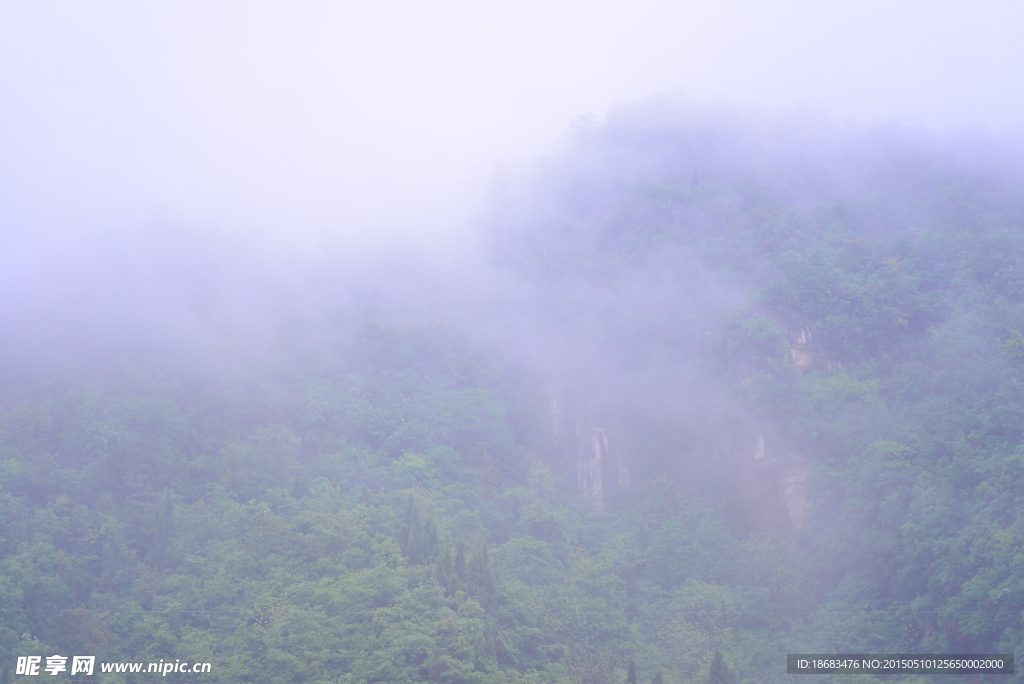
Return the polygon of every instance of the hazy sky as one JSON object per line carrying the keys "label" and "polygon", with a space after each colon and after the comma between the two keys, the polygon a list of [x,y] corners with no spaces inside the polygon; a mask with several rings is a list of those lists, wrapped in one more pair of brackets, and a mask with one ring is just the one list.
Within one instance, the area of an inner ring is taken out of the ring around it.
{"label": "hazy sky", "polygon": [[1020,127],[1024,106],[1024,2],[978,2],[765,0],[586,2],[574,0],[388,2],[204,2],[5,2],[0,5],[0,231],[182,223],[201,228],[263,228],[279,232],[321,228],[368,233],[394,224],[427,232],[465,215],[499,162],[518,162],[553,152],[572,120],[581,115],[603,116],[610,106],[659,93],[770,110],[812,110],[840,120],[904,119],[939,126],[979,123],[997,130]]}

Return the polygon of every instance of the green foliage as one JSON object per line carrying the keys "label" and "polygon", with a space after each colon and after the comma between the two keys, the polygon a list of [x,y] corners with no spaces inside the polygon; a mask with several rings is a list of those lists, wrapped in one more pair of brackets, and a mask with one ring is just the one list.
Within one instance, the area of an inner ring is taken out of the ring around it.
{"label": "green foliage", "polygon": [[1020,198],[956,173],[910,192],[883,184],[874,195],[846,201],[790,202],[753,177],[733,183],[691,182],[652,177],[568,216],[562,224],[523,231],[503,256],[530,281],[544,305],[524,314],[568,351],[580,389],[572,429],[582,429],[585,404],[623,444],[633,483],[595,499],[577,493],[551,450],[535,374],[500,367],[495,350],[477,350],[459,332],[438,324],[404,331],[370,324],[314,359],[283,358],[216,383],[133,371],[98,379],[5,383],[0,392],[0,651],[7,654],[94,653],[101,661],[182,660],[212,662],[216,680],[269,684],[393,682],[565,683],[669,682],[782,682],[779,655],[788,652],[1016,652],[1024,645],[1024,236]]}
{"label": "green foliage", "polygon": [[708,684],[736,684],[736,677],[728,663],[726,661],[721,651],[715,651],[713,658],[710,665],[708,679]]}

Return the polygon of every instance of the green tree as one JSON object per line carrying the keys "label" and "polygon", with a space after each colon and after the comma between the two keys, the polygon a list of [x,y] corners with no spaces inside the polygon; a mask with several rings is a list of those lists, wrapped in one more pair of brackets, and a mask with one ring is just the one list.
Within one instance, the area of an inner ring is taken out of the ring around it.
{"label": "green tree", "polygon": [[730,666],[725,659],[721,651],[716,651],[713,657],[709,670],[708,684],[737,684],[737,680],[735,674]]}

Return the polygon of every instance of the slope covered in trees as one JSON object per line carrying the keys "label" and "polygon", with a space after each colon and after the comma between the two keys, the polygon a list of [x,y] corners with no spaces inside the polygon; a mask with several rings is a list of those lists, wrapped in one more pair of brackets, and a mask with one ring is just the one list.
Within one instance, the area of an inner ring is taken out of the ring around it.
{"label": "slope covered in trees", "polygon": [[[1024,638],[1024,523],[1020,493],[1024,487],[1024,206],[1019,175],[989,141],[930,137],[903,130],[825,132],[708,120],[656,104],[625,110],[596,130],[582,131],[564,155],[502,189],[486,233],[505,291],[475,283],[496,304],[487,320],[461,317],[456,305],[426,326],[365,322],[248,368],[208,378],[125,363],[81,373],[28,373],[7,361],[0,401],[0,643],[2,680],[15,682],[15,655],[94,654],[101,661],[210,661],[211,675],[176,675],[182,682],[782,682],[787,652],[1015,652]],[[552,387],[585,410],[629,473],[599,491],[580,487],[572,462],[552,446]],[[149,681],[153,675],[106,674],[103,681]]]}

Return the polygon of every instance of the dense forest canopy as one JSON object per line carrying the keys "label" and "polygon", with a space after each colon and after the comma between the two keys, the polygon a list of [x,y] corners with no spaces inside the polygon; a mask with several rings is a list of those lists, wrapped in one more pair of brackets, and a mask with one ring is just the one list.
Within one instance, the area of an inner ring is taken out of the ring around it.
{"label": "dense forest canopy", "polygon": [[[176,681],[279,683],[446,682],[450,683],[783,682],[786,653],[1014,653],[1024,640],[1024,189],[1017,143],[972,132],[942,135],[898,126],[836,129],[818,122],[700,111],[657,100],[622,108],[600,126],[581,126],[560,156],[497,179],[491,212],[479,222],[483,256],[435,267],[385,255],[377,271],[330,248],[312,263],[276,262],[197,233],[122,241],[120,258],[97,246],[94,263],[119,264],[129,280],[97,285],[87,264],[73,316],[62,317],[55,293],[4,308],[8,332],[0,372],[0,649],[0,680],[16,682],[15,655],[96,655],[98,661],[209,661],[211,674],[175,674]],[[79,341],[70,357],[65,342],[31,337],[33,329]],[[145,682],[153,676],[109,673],[103,682]]]}

